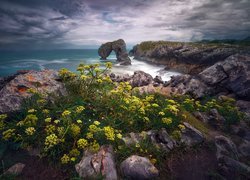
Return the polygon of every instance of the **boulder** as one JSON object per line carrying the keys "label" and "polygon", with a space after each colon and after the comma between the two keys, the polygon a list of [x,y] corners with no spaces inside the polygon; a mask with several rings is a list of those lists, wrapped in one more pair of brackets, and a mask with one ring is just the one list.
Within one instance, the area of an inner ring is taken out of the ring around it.
{"label": "boulder", "polygon": [[170,136],[167,132],[166,129],[162,128],[162,129],[158,131],[152,130],[147,133],[150,138],[151,142],[156,146],[162,148],[165,152],[169,152],[174,149],[174,148],[178,146],[177,145],[176,141],[172,138]]}
{"label": "boulder", "polygon": [[125,177],[127,179],[141,180],[148,179],[156,178],[159,174],[159,172],[157,168],[150,162],[150,160],[144,157],[138,156],[136,155],[132,155],[122,162],[120,168],[122,173]]}
{"label": "boulder", "polygon": [[25,164],[21,163],[16,163],[16,164],[10,167],[4,174],[5,174],[20,175],[22,172],[25,166]]}
{"label": "boulder", "polygon": [[28,92],[28,89],[33,89],[37,90],[37,92],[44,94],[54,93],[61,94],[66,94],[66,92],[65,88],[58,75],[58,72],[53,70],[44,70],[40,71],[30,71],[24,74],[20,74],[16,76],[7,83],[5,85],[0,91],[0,113],[5,113],[19,110],[21,105],[21,104],[25,98],[31,97],[32,94]]}
{"label": "boulder", "polygon": [[133,87],[137,87],[149,85],[151,82],[152,84],[153,79],[151,75],[142,71],[135,71],[131,78],[131,80],[129,81],[132,86]]}
{"label": "boulder", "polygon": [[[219,166],[223,173],[224,172],[229,173],[233,173],[231,172],[249,177],[250,175],[250,167],[239,160],[239,154],[235,144],[228,138],[224,136],[216,136],[215,139],[215,143],[217,150],[216,155],[219,165]],[[246,153],[244,148],[243,152],[240,153]]]}
{"label": "boulder", "polygon": [[189,124],[185,122],[183,122],[183,123],[185,127],[186,128],[181,131],[181,138],[180,142],[186,146],[190,147],[202,143],[205,139],[202,133],[198,130],[193,127]]}
{"label": "boulder", "polygon": [[113,50],[115,52],[117,60],[122,65],[131,65],[131,61],[128,55],[126,48],[126,44],[124,40],[122,39],[120,39],[112,42],[108,42],[104,44],[102,44],[98,50],[98,53],[101,58],[105,60],[110,54]]}
{"label": "boulder", "polygon": [[105,145],[107,146],[102,146],[98,152],[93,154],[93,153],[86,151],[82,159],[79,163],[75,165],[75,168],[80,177],[85,178],[96,178],[101,175],[102,176],[107,180],[118,180],[117,173],[115,166],[114,157],[113,147],[109,145]]}

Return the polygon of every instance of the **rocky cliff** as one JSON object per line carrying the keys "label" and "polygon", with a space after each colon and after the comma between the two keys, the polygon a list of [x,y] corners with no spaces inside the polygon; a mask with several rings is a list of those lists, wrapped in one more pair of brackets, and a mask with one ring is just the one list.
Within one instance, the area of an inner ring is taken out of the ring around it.
{"label": "rocky cliff", "polygon": [[224,44],[220,44],[192,43],[170,42],[164,41],[158,41],[156,42],[150,41],[146,42],[143,42],[133,47],[134,48],[130,51],[130,55],[135,57],[135,59],[142,60],[162,65],[166,65],[166,69],[172,69],[187,74],[198,74],[206,68],[220,61],[222,61],[233,54],[245,52],[249,51],[249,47],[240,47],[229,45]]}

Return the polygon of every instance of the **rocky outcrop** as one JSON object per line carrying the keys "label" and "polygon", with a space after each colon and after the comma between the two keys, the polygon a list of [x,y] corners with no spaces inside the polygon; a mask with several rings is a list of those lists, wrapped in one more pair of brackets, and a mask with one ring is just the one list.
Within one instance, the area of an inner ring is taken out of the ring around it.
{"label": "rocky outcrop", "polygon": [[137,87],[146,86],[153,82],[153,77],[149,74],[142,71],[135,71],[133,75],[132,76],[126,75],[119,75],[111,74],[110,76],[112,80],[112,81],[117,82],[129,82],[132,86],[133,87]]}
{"label": "rocky outcrop", "polygon": [[110,54],[113,50],[115,52],[117,60],[122,65],[131,65],[131,61],[128,55],[126,48],[126,44],[124,40],[122,39],[120,39],[112,42],[108,42],[104,44],[102,44],[98,50],[98,53],[101,58],[105,60]]}
{"label": "rocky outcrop", "polygon": [[219,62],[208,68],[203,71],[196,76],[187,75],[183,75],[172,77],[169,83],[169,87],[171,87],[174,92],[180,94],[189,94],[197,99],[206,95],[214,95],[221,92],[228,93],[233,93],[239,98],[246,100],[250,100],[250,68],[249,70],[250,62],[250,55],[241,55],[237,54],[227,58],[224,62]]}
{"label": "rocky outcrop", "polygon": [[11,81],[6,82],[4,86],[0,91],[0,111],[1,113],[5,113],[14,111],[19,110],[22,102],[25,98],[31,97],[32,94],[27,90],[32,89],[33,89],[40,93],[44,94],[51,93],[65,94],[66,91],[62,82],[61,83],[58,74],[58,72],[53,70],[44,70],[42,71],[30,71],[24,74],[19,74],[9,80]]}
{"label": "rocky outcrop", "polygon": [[130,55],[136,59],[150,62],[163,65],[166,65],[166,69],[170,69],[178,71],[187,74],[197,74],[201,72],[206,68],[220,61],[224,60],[228,57],[244,50],[240,50],[236,46],[222,45],[207,44],[197,43],[185,43],[167,42],[161,41],[159,42],[143,42],[133,47],[134,48],[130,51]]}
{"label": "rocky outcrop", "polygon": [[79,163],[75,165],[75,168],[80,177],[85,178],[92,178],[94,179],[101,175],[101,176],[105,177],[106,180],[117,180],[117,174],[115,166],[114,157],[113,147],[108,145],[106,146],[102,146],[98,152],[94,154],[95,153],[87,152],[86,150],[85,154],[82,159]]}
{"label": "rocky outcrop", "polygon": [[121,163],[121,169],[120,167],[122,174],[127,178],[125,179],[136,180],[143,180],[156,178],[159,174],[159,172],[157,168],[150,162],[150,160],[144,157],[139,156],[135,155],[132,155]]}
{"label": "rocky outcrop", "polygon": [[[239,154],[236,146],[233,141],[228,138],[224,136],[216,136],[215,138],[215,142],[217,150],[216,156],[218,160],[219,166],[223,173],[238,174],[237,176],[239,177],[239,175],[244,175],[245,177],[249,177],[250,173],[250,167],[239,160]],[[249,145],[247,148],[249,149]]]}

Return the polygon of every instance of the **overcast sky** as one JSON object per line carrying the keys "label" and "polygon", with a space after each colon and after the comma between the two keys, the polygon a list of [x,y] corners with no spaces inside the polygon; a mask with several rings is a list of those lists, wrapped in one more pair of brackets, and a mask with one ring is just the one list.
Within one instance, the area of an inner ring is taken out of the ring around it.
{"label": "overcast sky", "polygon": [[128,45],[133,45],[142,41],[149,40],[193,41],[204,39],[217,39],[234,38],[241,39],[250,35],[250,0],[0,0],[0,48],[77,48],[96,47],[102,43],[120,38],[124,39]]}

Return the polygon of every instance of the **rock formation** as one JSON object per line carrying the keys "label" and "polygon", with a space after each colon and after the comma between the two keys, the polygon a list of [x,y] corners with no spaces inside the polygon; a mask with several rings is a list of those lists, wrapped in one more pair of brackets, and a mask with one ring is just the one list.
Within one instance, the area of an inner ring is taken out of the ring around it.
{"label": "rock formation", "polygon": [[101,58],[105,60],[110,54],[113,50],[115,52],[117,60],[122,65],[131,65],[131,61],[128,55],[126,48],[126,44],[124,40],[122,39],[120,39],[112,42],[108,42],[104,44],[102,44],[98,50],[98,53]]}
{"label": "rock formation", "polygon": [[130,55],[136,59],[151,62],[158,64],[165,65],[167,69],[172,69],[187,74],[196,74],[202,72],[206,68],[220,61],[222,61],[228,57],[234,54],[242,52],[249,52],[246,47],[241,49],[235,46],[225,45],[204,44],[200,43],[181,43],[160,41],[158,42],[143,42],[133,47],[134,48],[130,51]]}
{"label": "rock formation", "polygon": [[28,92],[29,89],[33,89],[39,92],[40,93],[53,93],[53,92],[61,94],[65,94],[65,89],[62,82],[59,81],[59,77],[57,71],[51,70],[44,70],[42,71],[30,71],[23,74],[19,74],[10,78],[4,82],[4,86],[0,89],[0,113],[5,113],[15,111],[20,109],[21,104],[24,99],[31,96],[32,94]]}
{"label": "rock formation", "polygon": [[219,62],[208,68],[203,71],[196,76],[186,75],[182,75],[174,77],[170,80],[169,86],[172,87],[173,91],[180,94],[189,94],[196,98],[200,98],[206,95],[213,95],[224,92],[225,93],[232,93],[241,99],[250,100],[250,71],[249,67],[250,63],[250,56],[246,55],[241,55],[237,54],[229,57],[223,62]]}

